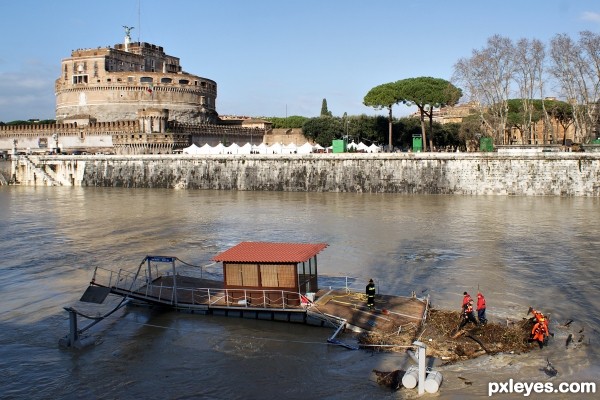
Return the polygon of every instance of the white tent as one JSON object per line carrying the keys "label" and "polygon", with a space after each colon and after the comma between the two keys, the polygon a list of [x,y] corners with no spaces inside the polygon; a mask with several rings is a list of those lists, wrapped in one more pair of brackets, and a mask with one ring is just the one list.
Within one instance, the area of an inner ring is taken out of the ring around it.
{"label": "white tent", "polygon": [[360,142],[357,147],[357,151],[364,152],[369,152],[369,146],[368,146],[362,142]]}
{"label": "white tent", "polygon": [[211,148],[210,154],[224,154],[224,150],[225,148],[223,144],[221,143],[219,143],[219,144]]}
{"label": "white tent", "polygon": [[353,140],[352,142],[347,145],[347,149],[350,150],[356,150],[358,146],[357,145]]}
{"label": "white tent", "polygon": [[198,153],[198,154],[202,154],[206,155],[211,154],[212,148],[209,144],[205,143],[202,147],[199,148]]}
{"label": "white tent", "polygon": [[318,152],[324,150],[324,147],[317,143],[313,146],[313,151]]}
{"label": "white tent", "polygon": [[268,149],[266,145],[267,144],[261,143],[258,145],[253,145],[252,147],[252,151],[256,154],[267,154],[267,151]]}
{"label": "white tent", "polygon": [[309,154],[313,152],[313,146],[308,142],[305,143],[297,148],[297,153],[300,154]]}
{"label": "white tent", "polygon": [[238,154],[251,154],[252,150],[252,146],[248,141],[246,144],[238,148]]}
{"label": "white tent", "polygon": [[282,145],[278,142],[268,147],[267,152],[267,154],[281,154],[282,152]]}
{"label": "white tent", "polygon": [[192,145],[188,147],[183,149],[182,152],[184,154],[201,154],[199,153],[200,149],[201,148],[194,144],[192,144]]}
{"label": "white tent", "polygon": [[293,143],[291,143],[282,147],[282,154],[296,154],[297,152],[297,146]]}
{"label": "white tent", "polygon": [[224,148],[224,154],[238,154],[240,146],[235,143],[232,143],[231,145]]}
{"label": "white tent", "polygon": [[369,145],[369,152],[376,153],[377,153],[381,152],[381,148],[373,143],[370,147]]}

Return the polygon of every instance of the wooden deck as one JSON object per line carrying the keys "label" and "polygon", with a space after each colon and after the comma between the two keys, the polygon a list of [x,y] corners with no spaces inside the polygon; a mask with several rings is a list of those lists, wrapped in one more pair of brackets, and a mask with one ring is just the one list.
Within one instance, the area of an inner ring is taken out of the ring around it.
{"label": "wooden deck", "polygon": [[343,290],[323,290],[317,293],[315,303],[313,307],[317,308],[320,312],[346,320],[348,324],[366,331],[377,329],[383,331],[397,331],[401,326],[403,330],[411,326],[420,326],[424,314],[428,305],[426,300],[410,297],[404,297],[384,295],[375,295],[375,310],[369,310],[366,304],[366,296],[360,293]]}
{"label": "wooden deck", "polygon": [[403,297],[377,294],[375,298],[375,310],[370,310],[366,305],[366,298],[365,294],[339,289],[322,290],[316,293],[314,303],[309,305],[303,304],[299,293],[276,290],[238,289],[225,289],[222,281],[212,280],[179,275],[176,276],[177,290],[174,294],[172,274],[156,278],[151,284],[143,284],[132,291],[126,285],[112,286],[104,286],[96,281],[95,285],[109,289],[114,294],[128,297],[181,310],[214,314],[295,322],[305,322],[313,325],[330,326],[339,324],[341,320],[346,320],[346,327],[354,330],[395,332],[420,326],[428,306],[427,300],[410,297]]}

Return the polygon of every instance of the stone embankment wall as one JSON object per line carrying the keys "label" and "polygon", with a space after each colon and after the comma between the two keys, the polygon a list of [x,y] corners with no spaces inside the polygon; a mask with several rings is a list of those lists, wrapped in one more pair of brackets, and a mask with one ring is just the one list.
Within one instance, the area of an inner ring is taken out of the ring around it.
{"label": "stone embankment wall", "polygon": [[[506,155],[495,153],[422,153],[344,154],[280,155],[243,155],[198,156],[180,155],[115,156],[41,156],[32,160],[39,168],[51,168],[57,173],[67,170],[74,185],[92,186],[200,189],[286,191],[398,193],[489,195],[600,196],[600,153],[546,153],[515,155]],[[16,177],[23,182],[34,180],[21,175],[34,169],[24,168]]]}

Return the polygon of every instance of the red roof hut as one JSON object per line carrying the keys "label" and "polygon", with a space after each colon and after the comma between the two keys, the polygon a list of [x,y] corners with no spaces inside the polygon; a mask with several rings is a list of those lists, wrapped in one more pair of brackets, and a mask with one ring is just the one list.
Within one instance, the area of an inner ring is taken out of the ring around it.
{"label": "red roof hut", "polygon": [[254,294],[249,294],[252,298],[257,291],[261,291],[261,298],[268,291],[279,294],[283,291],[297,293],[317,292],[318,288],[317,273],[317,254],[328,245],[324,243],[311,244],[303,243],[244,242],[237,245],[213,257],[214,261],[223,263],[224,289],[244,289],[246,294],[248,289],[253,289]]}

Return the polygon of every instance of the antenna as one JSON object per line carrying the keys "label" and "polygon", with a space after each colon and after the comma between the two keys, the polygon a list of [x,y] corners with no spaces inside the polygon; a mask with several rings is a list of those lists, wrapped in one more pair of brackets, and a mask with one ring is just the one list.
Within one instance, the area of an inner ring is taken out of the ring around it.
{"label": "antenna", "polygon": [[141,0],[138,0],[138,42],[142,42],[140,41],[141,31]]}

